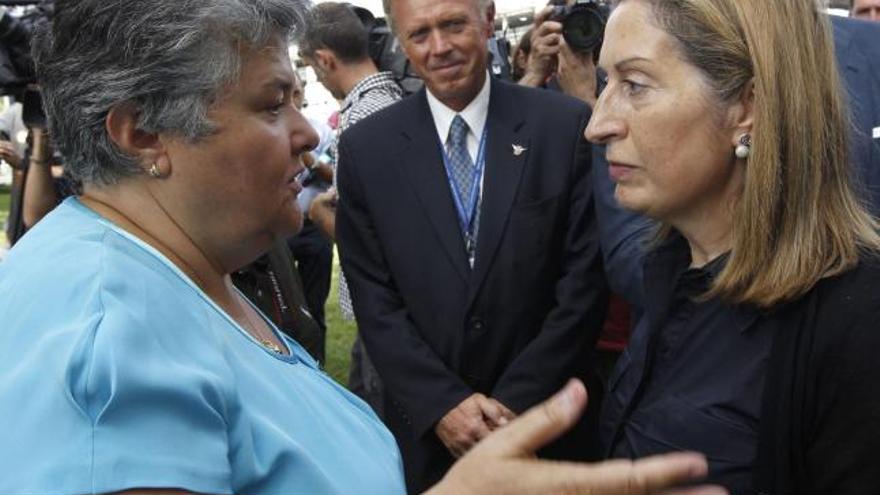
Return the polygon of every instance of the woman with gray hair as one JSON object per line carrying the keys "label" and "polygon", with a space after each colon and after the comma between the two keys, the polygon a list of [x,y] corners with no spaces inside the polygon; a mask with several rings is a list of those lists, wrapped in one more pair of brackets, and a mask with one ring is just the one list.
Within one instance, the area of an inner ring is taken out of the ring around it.
{"label": "woman with gray hair", "polygon": [[[331,380],[295,341],[288,339],[233,287],[229,273],[255,259],[275,240],[299,230],[303,219],[296,202],[301,154],[316,145],[316,135],[291,103],[294,74],[287,54],[289,34],[301,21],[302,6],[290,0],[57,0],[54,24],[43,27],[35,39],[35,57],[51,131],[71,173],[85,184],[82,196],[67,199],[23,238],[0,267],[0,420],[6,427],[0,447],[0,493],[67,494],[126,493],[303,494],[404,493],[401,461],[393,438],[367,406]],[[587,400],[582,384],[573,383],[553,401],[512,424],[478,447],[435,489],[436,493],[481,493],[498,486],[507,493],[545,493],[574,487],[596,493],[644,493],[705,472],[705,462],[693,455],[635,463],[616,463],[600,467],[551,465],[527,459],[528,454],[572,424]]]}

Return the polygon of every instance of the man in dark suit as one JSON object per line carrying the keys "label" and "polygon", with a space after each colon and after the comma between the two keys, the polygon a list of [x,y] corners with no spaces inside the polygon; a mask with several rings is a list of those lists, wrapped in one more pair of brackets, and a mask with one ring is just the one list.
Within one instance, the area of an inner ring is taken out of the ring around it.
{"label": "man in dark suit", "polygon": [[831,16],[834,31],[835,49],[840,70],[846,86],[852,121],[855,127],[851,139],[851,160],[856,170],[856,185],[862,189],[871,211],[875,215],[880,215],[880,23]]}
{"label": "man in dark suit", "polygon": [[[549,395],[572,376],[585,376],[592,363],[590,353],[604,317],[607,295],[595,231],[590,182],[589,147],[581,136],[589,115],[586,105],[562,94],[514,86],[488,77],[486,41],[492,31],[494,8],[485,0],[392,0],[389,18],[411,63],[427,85],[425,90],[361,121],[342,135],[339,146],[337,234],[343,269],[348,278],[358,325],[369,353],[386,387],[386,420],[401,447],[409,492],[419,492],[442,477],[451,462],[492,430]],[[586,421],[544,453],[551,457],[589,458],[595,415],[588,410]],[[599,389],[591,389],[591,401],[598,406]]]}

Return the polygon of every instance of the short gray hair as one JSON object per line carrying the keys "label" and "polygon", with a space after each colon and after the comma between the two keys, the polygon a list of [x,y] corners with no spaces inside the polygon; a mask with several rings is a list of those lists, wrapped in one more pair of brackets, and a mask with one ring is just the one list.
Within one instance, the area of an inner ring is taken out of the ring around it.
{"label": "short gray hair", "polygon": [[[383,8],[386,18],[387,23],[394,34],[397,34],[396,27],[391,12],[391,2],[394,0],[383,0]],[[494,0],[473,0],[476,4],[481,15],[485,14],[488,7],[494,3]]]}
{"label": "short gray hair", "polygon": [[195,142],[211,134],[216,128],[207,116],[209,108],[224,87],[238,78],[242,61],[242,48],[262,48],[278,37],[289,40],[294,29],[302,25],[305,7],[299,0],[56,0],[53,23],[40,27],[35,35],[33,52],[51,134],[71,175],[85,183],[111,184],[144,171],[137,159],[121,151],[105,131],[105,120],[111,109],[120,104],[132,104],[139,113],[138,128],[151,133],[165,132]]}

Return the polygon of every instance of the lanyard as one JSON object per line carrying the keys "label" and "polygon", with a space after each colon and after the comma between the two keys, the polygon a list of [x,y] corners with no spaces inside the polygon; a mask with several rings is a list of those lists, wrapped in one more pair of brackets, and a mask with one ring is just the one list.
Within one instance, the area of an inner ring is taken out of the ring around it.
{"label": "lanyard", "polygon": [[467,252],[472,259],[475,246],[473,240],[474,234],[473,229],[479,200],[482,176],[485,165],[485,146],[488,127],[484,126],[478,149],[477,159],[474,167],[471,190],[466,204],[463,197],[463,191],[460,191],[453,178],[453,174],[444,145],[440,145],[448,180],[458,215],[461,228],[465,238]]}

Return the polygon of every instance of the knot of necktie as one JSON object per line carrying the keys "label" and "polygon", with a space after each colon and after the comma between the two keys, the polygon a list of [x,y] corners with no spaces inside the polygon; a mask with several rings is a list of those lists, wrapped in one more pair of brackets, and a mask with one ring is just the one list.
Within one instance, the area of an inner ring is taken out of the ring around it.
{"label": "knot of necktie", "polygon": [[448,144],[455,146],[466,146],[466,139],[468,131],[468,125],[458,113],[454,118],[451,124],[448,136]]}

